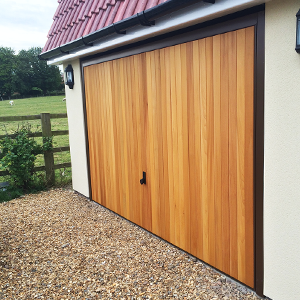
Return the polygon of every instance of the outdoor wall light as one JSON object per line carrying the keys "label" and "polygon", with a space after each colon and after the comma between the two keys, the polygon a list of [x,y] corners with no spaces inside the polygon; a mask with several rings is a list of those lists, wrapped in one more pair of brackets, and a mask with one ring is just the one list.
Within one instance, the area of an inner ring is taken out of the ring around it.
{"label": "outdoor wall light", "polygon": [[296,49],[297,53],[300,53],[300,8],[297,14],[296,13],[297,21],[296,36],[296,46],[295,51]]}
{"label": "outdoor wall light", "polygon": [[74,78],[73,69],[71,65],[69,64],[65,69],[65,77],[66,79],[65,84],[69,86],[70,89],[73,89],[74,83]]}

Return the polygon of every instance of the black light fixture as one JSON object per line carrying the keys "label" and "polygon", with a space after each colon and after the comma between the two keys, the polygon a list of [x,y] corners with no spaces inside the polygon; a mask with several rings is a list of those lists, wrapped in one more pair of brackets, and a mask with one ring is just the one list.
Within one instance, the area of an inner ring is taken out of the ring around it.
{"label": "black light fixture", "polygon": [[65,75],[66,79],[65,84],[69,86],[70,89],[73,89],[74,83],[74,78],[73,69],[71,65],[69,64],[65,69]]}
{"label": "black light fixture", "polygon": [[296,46],[295,51],[296,49],[297,53],[300,53],[300,8],[297,14],[296,13],[297,21],[296,36]]}

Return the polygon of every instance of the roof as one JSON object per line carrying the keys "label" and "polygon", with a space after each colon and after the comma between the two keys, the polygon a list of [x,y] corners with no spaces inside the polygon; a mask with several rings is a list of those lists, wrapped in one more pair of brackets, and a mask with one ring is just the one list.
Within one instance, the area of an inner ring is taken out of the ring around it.
{"label": "roof", "polygon": [[48,34],[48,39],[43,49],[42,53],[58,47],[94,32],[100,29],[122,20],[167,1],[168,0],[58,0],[58,7],[53,18],[53,23]]}

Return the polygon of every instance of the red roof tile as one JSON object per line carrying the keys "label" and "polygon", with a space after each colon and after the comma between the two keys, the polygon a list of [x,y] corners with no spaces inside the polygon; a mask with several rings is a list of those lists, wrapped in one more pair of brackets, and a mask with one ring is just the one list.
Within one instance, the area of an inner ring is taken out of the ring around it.
{"label": "red roof tile", "polygon": [[58,0],[59,4],[53,18],[53,23],[49,31],[47,41],[42,52],[45,52],[72,41],[117,22],[150,8],[167,1],[168,0]]}

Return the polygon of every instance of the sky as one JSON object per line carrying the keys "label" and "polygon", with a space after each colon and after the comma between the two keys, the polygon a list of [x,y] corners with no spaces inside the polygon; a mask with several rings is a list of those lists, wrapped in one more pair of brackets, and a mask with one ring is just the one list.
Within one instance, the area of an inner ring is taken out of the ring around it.
{"label": "sky", "polygon": [[57,0],[0,0],[0,47],[9,47],[13,49],[17,52],[23,49],[27,50],[32,47],[43,47],[47,40],[47,35],[53,21],[54,14],[58,5]]}

